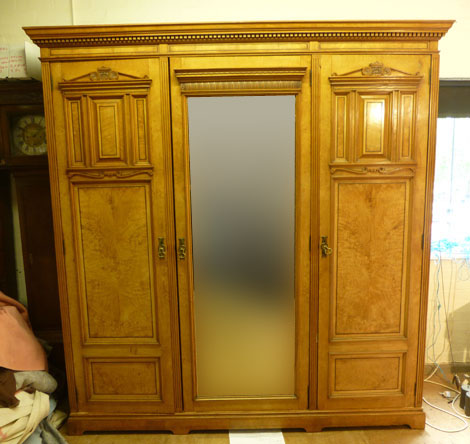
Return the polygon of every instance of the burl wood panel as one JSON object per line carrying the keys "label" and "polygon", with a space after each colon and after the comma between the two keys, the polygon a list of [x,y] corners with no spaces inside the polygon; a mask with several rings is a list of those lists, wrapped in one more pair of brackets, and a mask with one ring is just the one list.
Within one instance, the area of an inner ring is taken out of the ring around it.
{"label": "burl wood panel", "polygon": [[152,311],[153,303],[152,240],[150,228],[150,201],[148,187],[144,184],[129,185],[83,186],[78,188],[79,226],[80,231],[89,338],[123,338],[152,337],[154,333]]}
{"label": "burl wood panel", "polygon": [[381,356],[375,357],[338,357],[334,359],[334,392],[370,391],[399,390],[401,379],[401,356],[395,356],[387,357]]}
{"label": "burl wood panel", "polygon": [[337,247],[335,327],[335,334],[343,335],[398,333],[402,330],[401,322],[403,306],[403,281],[405,234],[407,222],[407,182],[379,183],[346,183],[337,184]]}
{"label": "burl wood panel", "polygon": [[101,360],[96,359],[89,362],[92,381],[92,396],[97,395],[122,395],[120,396],[150,395],[160,398],[160,378],[158,361],[132,361],[128,362],[115,360],[111,361]]}

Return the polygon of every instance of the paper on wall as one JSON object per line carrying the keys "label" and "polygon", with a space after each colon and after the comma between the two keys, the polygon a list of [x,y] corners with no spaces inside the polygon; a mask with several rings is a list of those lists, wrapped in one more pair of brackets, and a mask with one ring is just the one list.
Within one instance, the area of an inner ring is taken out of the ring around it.
{"label": "paper on wall", "polygon": [[7,46],[0,46],[0,78],[3,78],[8,77],[9,65],[9,47]]}
{"label": "paper on wall", "polygon": [[7,46],[0,46],[0,78],[23,78],[27,77],[26,68],[25,56],[25,52],[24,48],[15,48]]}
{"label": "paper on wall", "polygon": [[25,41],[25,50],[26,68],[26,72],[28,76],[40,81],[42,77],[41,72],[41,63],[39,59],[40,55],[40,48],[36,45],[29,42]]}
{"label": "paper on wall", "polygon": [[27,76],[26,71],[26,65],[24,49],[22,48],[10,48],[9,67],[8,78],[23,78]]}

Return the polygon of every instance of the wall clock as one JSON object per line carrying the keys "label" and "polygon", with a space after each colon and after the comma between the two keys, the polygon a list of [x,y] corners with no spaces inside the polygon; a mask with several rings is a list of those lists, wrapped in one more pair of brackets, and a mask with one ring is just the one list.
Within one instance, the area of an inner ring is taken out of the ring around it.
{"label": "wall clock", "polygon": [[29,114],[20,117],[14,124],[12,128],[12,138],[14,153],[18,155],[23,155],[34,156],[43,155],[47,153],[45,122],[44,115],[40,114]]}

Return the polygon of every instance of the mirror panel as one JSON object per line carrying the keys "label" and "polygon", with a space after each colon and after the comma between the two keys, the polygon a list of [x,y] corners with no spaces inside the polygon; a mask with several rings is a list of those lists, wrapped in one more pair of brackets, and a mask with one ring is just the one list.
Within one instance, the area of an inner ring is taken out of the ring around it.
{"label": "mirror panel", "polygon": [[295,314],[294,281],[295,203],[295,95],[281,96],[194,97],[188,99],[194,285],[193,290],[194,300],[197,396],[202,398],[294,395],[295,380]]}

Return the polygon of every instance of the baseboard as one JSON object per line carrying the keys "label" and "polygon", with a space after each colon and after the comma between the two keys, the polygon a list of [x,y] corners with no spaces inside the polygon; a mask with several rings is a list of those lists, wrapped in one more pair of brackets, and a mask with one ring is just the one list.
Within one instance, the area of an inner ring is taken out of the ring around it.
{"label": "baseboard", "polygon": [[[465,373],[470,373],[470,362],[459,362],[457,363],[439,363],[439,365],[446,374]],[[425,377],[431,373],[435,369],[435,364],[431,363],[426,363],[424,370]]]}

